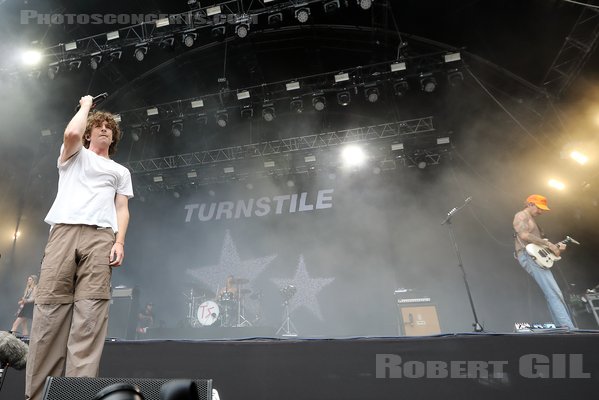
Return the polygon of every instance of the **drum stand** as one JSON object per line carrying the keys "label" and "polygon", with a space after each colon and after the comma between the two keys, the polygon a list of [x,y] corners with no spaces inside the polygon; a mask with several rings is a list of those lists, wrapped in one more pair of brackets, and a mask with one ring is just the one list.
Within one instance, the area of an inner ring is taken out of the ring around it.
{"label": "drum stand", "polygon": [[187,294],[183,293],[187,300],[188,306],[188,311],[186,319],[186,324],[187,322],[188,326],[194,327],[197,325],[197,321],[194,314],[195,306],[195,301],[196,297],[194,297],[194,292],[193,287],[190,291],[189,296]]}
{"label": "drum stand", "polygon": [[[238,310],[237,327],[239,327],[252,326],[251,322],[244,316],[245,312],[245,308],[243,302],[243,295],[239,294],[238,305]],[[240,291],[237,292],[240,293]]]}
{"label": "drum stand", "polygon": [[297,331],[290,317],[289,300],[286,299],[284,303],[285,309],[284,313],[285,317],[283,322],[281,326],[276,333],[277,335],[281,334],[281,336],[288,337],[298,337]]}

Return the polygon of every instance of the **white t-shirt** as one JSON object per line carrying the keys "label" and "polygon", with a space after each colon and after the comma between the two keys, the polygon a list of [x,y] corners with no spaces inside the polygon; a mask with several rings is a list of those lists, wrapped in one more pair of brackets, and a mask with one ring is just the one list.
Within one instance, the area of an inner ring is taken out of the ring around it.
{"label": "white t-shirt", "polygon": [[58,191],[54,202],[45,219],[48,224],[73,224],[96,225],[100,227],[112,228],[114,232],[118,232],[115,202],[115,194],[121,194],[129,198],[133,197],[133,192],[130,172],[127,168],[107,158],[100,156],[84,147],[65,162],[61,164],[59,156],[57,164],[59,175]]}

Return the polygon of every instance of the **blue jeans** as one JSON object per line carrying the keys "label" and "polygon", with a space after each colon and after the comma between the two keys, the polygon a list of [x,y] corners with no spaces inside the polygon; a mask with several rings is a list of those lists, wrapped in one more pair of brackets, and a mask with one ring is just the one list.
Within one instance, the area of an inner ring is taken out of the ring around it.
{"label": "blue jeans", "polygon": [[566,327],[572,329],[576,329],[571,319],[562,293],[550,269],[546,269],[539,267],[536,263],[526,251],[523,250],[518,253],[518,260],[520,264],[535,280],[544,294],[547,301],[548,307],[554,322],[557,326]]}

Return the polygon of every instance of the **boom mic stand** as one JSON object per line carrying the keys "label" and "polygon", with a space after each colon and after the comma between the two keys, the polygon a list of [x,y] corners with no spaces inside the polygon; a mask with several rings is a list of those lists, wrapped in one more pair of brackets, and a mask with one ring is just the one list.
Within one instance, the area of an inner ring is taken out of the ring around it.
{"label": "boom mic stand", "polygon": [[440,225],[447,225],[451,241],[456,253],[458,264],[461,270],[463,279],[467,292],[473,316],[474,320],[473,326],[475,332],[483,332],[483,329],[478,320],[477,314],[475,308],[472,296],[467,278],[466,273],[464,269],[459,249],[452,226],[452,222],[451,220],[453,216],[471,202],[472,198],[468,197],[465,201],[464,204],[457,208],[454,208],[447,213],[447,217]]}

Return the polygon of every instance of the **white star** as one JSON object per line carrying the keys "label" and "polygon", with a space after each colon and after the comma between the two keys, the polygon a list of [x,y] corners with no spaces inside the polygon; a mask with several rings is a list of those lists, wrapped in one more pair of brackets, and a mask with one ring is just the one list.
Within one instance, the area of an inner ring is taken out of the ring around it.
{"label": "white star", "polygon": [[264,257],[242,261],[239,256],[235,245],[231,237],[229,230],[227,230],[225,236],[218,265],[216,265],[194,268],[189,268],[186,272],[199,280],[213,291],[216,292],[225,285],[226,279],[230,274],[238,278],[243,278],[247,279],[251,282],[264,270],[277,255],[272,255]]}
{"label": "white star", "polygon": [[300,255],[299,262],[293,279],[284,279],[270,278],[280,289],[288,285],[292,285],[296,287],[297,291],[291,299],[289,304],[290,312],[302,306],[306,307],[316,316],[322,321],[323,318],[320,307],[316,296],[323,288],[331,283],[336,278],[311,278],[306,268],[303,255]]}

